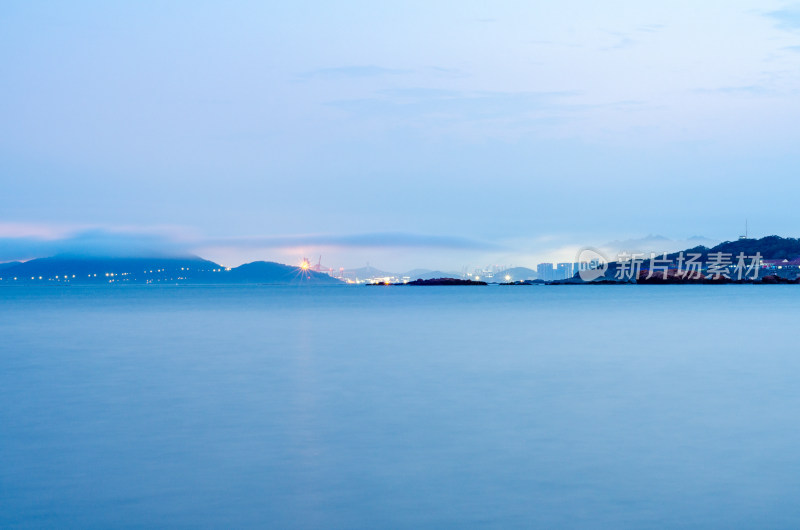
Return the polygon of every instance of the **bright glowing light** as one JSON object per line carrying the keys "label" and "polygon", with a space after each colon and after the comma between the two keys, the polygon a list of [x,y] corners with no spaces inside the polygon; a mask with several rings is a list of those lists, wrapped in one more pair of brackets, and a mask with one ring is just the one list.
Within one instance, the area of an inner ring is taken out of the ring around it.
{"label": "bright glowing light", "polygon": [[310,267],[310,265],[309,261],[305,258],[301,261],[300,267],[303,271],[307,271]]}
{"label": "bright glowing light", "polygon": [[475,276],[475,279],[476,281],[481,279],[480,278],[479,276]]}
{"label": "bright glowing light", "polygon": [[510,281],[511,280],[511,276],[510,275],[506,275],[505,278],[506,281]]}

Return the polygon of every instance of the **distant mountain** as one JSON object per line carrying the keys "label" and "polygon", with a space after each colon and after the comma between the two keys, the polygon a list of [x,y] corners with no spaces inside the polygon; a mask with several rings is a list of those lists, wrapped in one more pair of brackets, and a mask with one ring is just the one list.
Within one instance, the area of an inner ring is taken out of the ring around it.
{"label": "distant mountain", "polygon": [[[405,274],[402,276],[407,276],[413,280],[421,279],[422,280],[426,280],[446,278],[461,278],[462,274],[457,272],[446,272],[438,270],[432,270],[418,269]],[[421,273],[417,271],[427,271]],[[414,272],[418,274],[410,274]]]}
{"label": "distant mountain", "polygon": [[379,277],[384,277],[397,276],[397,274],[381,270],[370,266],[353,269],[348,269],[344,271],[345,277],[349,277],[361,279]]}
{"label": "distant mountain", "polygon": [[259,283],[276,284],[325,283],[339,283],[339,281],[325,274],[312,271],[302,271],[296,267],[271,262],[254,262],[230,269],[211,261],[194,256],[175,258],[154,257],[118,258],[84,257],[63,255],[54,257],[35,259],[0,269],[0,283],[18,283],[51,284],[55,283],[132,284],[174,283],[197,284]]}
{"label": "distant mountain", "polygon": [[406,272],[401,275],[403,277],[408,277],[416,279],[416,278],[420,278],[424,275],[435,271],[428,269],[413,269],[413,270]]}
{"label": "distant mountain", "polygon": [[[685,250],[684,254],[691,252],[703,254],[703,259],[707,258],[708,253],[714,253],[718,252],[729,253],[735,256],[742,252],[747,256],[753,256],[759,251],[763,259],[793,259],[800,256],[800,238],[784,238],[776,235],[772,235],[757,239],[742,239],[723,242],[709,249],[704,246],[700,246]],[[668,255],[677,257],[678,253]]]}
{"label": "distant mountain", "polygon": [[308,270],[304,271],[298,268],[273,262],[258,261],[242,265],[232,269],[224,274],[223,278],[226,283],[261,283],[284,284],[308,283],[325,284],[340,284],[340,281],[326,274]]}
{"label": "distant mountain", "polygon": [[[773,235],[757,239],[742,239],[720,243],[710,248],[701,245],[677,252],[667,254],[667,258],[670,262],[669,266],[675,268],[678,264],[677,260],[682,253],[685,259],[692,254],[699,254],[698,262],[706,263],[710,254],[720,253],[728,254],[731,262],[735,264],[738,256],[741,252],[748,258],[760,253],[762,259],[767,260],[785,259],[790,260],[800,257],[800,238],[786,238]],[[610,279],[614,277],[619,267],[619,262],[610,262],[603,278]],[[647,268],[649,256],[644,256],[643,268]],[[786,273],[794,273],[793,270]]]}
{"label": "distant mountain", "polygon": [[191,272],[193,275],[225,269],[221,265],[195,256],[176,258],[153,257],[149,258],[86,257],[67,255],[59,255],[54,257],[34,259],[2,270],[3,278],[16,277],[20,280],[36,280],[40,277],[62,280],[66,278],[81,281],[107,281],[110,277],[128,281],[135,280],[144,281],[157,278],[162,280],[181,277]]}
{"label": "distant mountain", "polygon": [[506,281],[505,277],[510,276],[509,281],[514,281],[533,280],[538,278],[536,271],[525,267],[514,267],[505,270],[499,273],[495,274],[494,279],[500,281]]}
{"label": "distant mountain", "polygon": [[[682,254],[686,257],[690,254],[701,254],[699,261],[706,261],[709,254],[721,252],[726,254],[730,254],[735,258],[740,252],[747,256],[753,256],[760,252],[762,259],[786,259],[791,260],[800,256],[800,238],[786,238],[773,235],[757,239],[742,239],[723,242],[710,248],[700,245],[681,251],[666,254],[668,259],[675,260]],[[650,259],[648,254],[644,259]]]}
{"label": "distant mountain", "polygon": [[16,266],[17,265],[19,265],[23,262],[15,261],[11,261],[13,262],[0,263],[0,271],[1,271],[8,268]]}

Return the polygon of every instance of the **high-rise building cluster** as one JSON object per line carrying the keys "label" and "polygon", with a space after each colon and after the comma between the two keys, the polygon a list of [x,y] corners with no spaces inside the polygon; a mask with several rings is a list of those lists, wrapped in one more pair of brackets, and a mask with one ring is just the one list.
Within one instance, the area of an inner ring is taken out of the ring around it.
{"label": "high-rise building cluster", "polygon": [[573,277],[581,271],[593,269],[600,266],[600,262],[596,260],[585,262],[576,262],[572,263],[568,262],[559,263],[555,264],[551,263],[539,263],[536,268],[538,279],[546,281],[563,280]]}

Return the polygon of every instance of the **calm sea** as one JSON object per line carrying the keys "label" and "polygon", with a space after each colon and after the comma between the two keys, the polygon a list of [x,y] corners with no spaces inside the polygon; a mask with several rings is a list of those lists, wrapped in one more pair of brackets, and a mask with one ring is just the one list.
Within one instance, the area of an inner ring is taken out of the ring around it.
{"label": "calm sea", "polygon": [[0,288],[0,527],[420,528],[797,528],[800,524],[800,353],[798,342],[800,287],[744,286],[379,287],[236,287]]}

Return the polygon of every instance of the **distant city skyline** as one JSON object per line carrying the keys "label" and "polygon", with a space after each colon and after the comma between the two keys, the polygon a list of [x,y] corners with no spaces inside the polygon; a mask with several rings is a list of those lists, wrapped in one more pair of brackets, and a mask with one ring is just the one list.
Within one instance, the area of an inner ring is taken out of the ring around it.
{"label": "distant city skyline", "polygon": [[179,249],[231,266],[257,259],[291,263],[321,255],[329,266],[456,269],[504,262],[533,268],[541,262],[573,262],[580,247],[668,251],[738,238],[748,218],[752,235],[800,236],[796,207],[800,104],[800,3],[750,0],[711,4],[683,1],[660,5],[630,1],[576,1],[567,3],[467,2],[342,3],[174,2],[164,6],[87,2],[52,3],[6,2],[0,24],[3,96],[0,100],[0,261],[31,258],[62,250]]}

